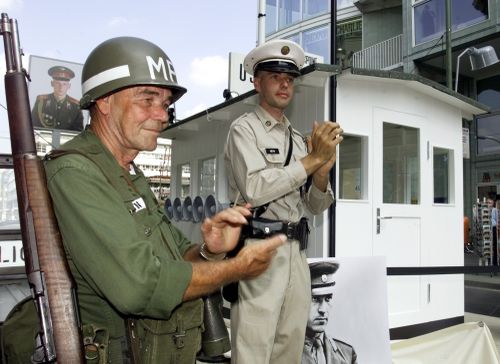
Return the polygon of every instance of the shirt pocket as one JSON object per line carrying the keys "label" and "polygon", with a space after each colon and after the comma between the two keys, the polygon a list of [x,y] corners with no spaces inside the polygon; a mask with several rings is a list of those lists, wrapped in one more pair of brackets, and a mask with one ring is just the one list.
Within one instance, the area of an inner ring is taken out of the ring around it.
{"label": "shirt pocket", "polygon": [[278,148],[275,146],[265,146],[259,145],[258,148],[268,166],[276,167],[283,166],[285,159],[285,157],[284,152],[282,148]]}
{"label": "shirt pocket", "polygon": [[150,211],[146,205],[146,200],[140,196],[135,195],[124,201],[124,203],[135,224],[138,235],[143,238],[147,239],[155,232],[159,225],[162,221],[163,214],[156,209]]}

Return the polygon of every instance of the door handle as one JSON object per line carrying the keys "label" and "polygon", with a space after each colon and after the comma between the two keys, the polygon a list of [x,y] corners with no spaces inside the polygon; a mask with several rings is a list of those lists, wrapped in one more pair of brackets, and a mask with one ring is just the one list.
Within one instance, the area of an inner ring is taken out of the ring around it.
{"label": "door handle", "polygon": [[380,222],[382,218],[381,219],[380,212],[380,208],[377,208],[376,212],[377,216],[376,227],[376,234],[380,234],[380,224],[381,226]]}

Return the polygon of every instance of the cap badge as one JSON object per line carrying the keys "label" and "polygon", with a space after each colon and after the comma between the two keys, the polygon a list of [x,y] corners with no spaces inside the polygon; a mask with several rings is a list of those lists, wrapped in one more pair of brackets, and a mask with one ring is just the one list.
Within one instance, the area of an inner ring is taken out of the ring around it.
{"label": "cap badge", "polygon": [[321,277],[321,281],[324,283],[326,283],[328,279],[328,276],[325,274],[324,273]]}
{"label": "cap badge", "polygon": [[283,46],[281,49],[281,51],[282,55],[286,55],[289,54],[290,50],[291,49],[287,46]]}

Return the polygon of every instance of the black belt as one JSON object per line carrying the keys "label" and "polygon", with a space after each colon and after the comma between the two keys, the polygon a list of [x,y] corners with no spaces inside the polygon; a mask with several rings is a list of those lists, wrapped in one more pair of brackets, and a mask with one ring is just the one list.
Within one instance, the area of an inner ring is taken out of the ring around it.
{"label": "black belt", "polygon": [[309,232],[308,219],[304,217],[298,222],[294,223],[286,221],[268,219],[259,217],[249,219],[249,224],[244,227],[242,234],[250,238],[257,238],[262,239],[280,233],[282,233],[286,235],[289,240],[299,240],[301,250],[307,249]]}

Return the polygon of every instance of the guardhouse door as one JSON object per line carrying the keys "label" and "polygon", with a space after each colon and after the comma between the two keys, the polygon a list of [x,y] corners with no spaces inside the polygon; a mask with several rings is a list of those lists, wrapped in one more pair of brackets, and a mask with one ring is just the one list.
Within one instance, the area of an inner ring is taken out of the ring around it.
{"label": "guardhouse door", "polygon": [[[373,246],[373,255],[386,255],[387,267],[415,267],[421,265],[420,243],[421,219],[421,179],[422,175],[421,150],[421,132],[419,118],[412,115],[388,110],[376,109],[374,115],[374,140],[372,154],[374,163],[373,190],[373,217],[374,221]],[[388,301],[391,314],[391,325],[406,324],[395,317],[400,313],[402,319],[406,320],[411,312],[419,313],[421,305],[421,287],[420,276],[393,276],[388,278]]]}

